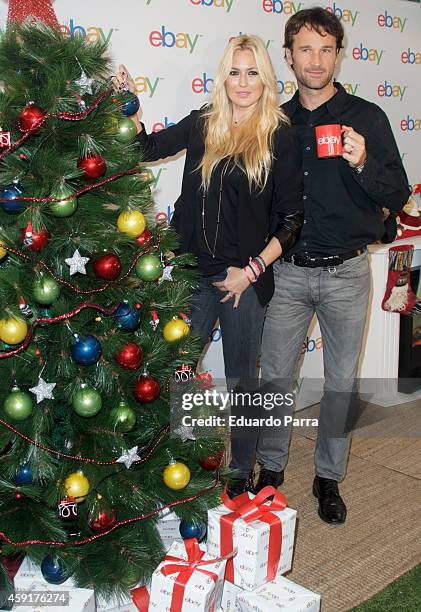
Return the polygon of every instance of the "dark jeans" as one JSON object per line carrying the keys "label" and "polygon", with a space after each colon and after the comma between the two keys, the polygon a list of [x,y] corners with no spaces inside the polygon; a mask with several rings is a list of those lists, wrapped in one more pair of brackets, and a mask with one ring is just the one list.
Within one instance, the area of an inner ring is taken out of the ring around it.
{"label": "dark jeans", "polygon": [[[191,312],[192,329],[199,333],[204,348],[218,318],[219,319],[222,337],[225,372],[228,390],[239,389],[248,389],[255,384],[258,379],[258,370],[257,363],[260,352],[263,323],[266,309],[259,303],[255,289],[251,285],[243,292],[238,308],[233,308],[234,299],[219,303],[225,294],[211,283],[222,280],[226,277],[226,271],[213,276],[200,278],[198,288],[193,296]],[[230,467],[239,471],[242,476],[248,475],[254,464],[258,431],[254,432],[247,431],[247,440],[232,436],[231,445],[231,462]],[[241,413],[247,413],[247,407],[241,409]]]}

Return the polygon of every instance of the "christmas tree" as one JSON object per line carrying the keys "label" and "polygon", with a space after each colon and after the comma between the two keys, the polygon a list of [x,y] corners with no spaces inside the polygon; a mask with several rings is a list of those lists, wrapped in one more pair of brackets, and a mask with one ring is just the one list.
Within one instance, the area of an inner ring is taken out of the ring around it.
{"label": "christmas tree", "polygon": [[86,45],[79,37],[64,39],[55,27],[38,21],[11,22],[0,40],[0,71],[4,84],[0,97],[1,144],[0,157],[0,553],[6,564],[0,564],[0,590],[10,587],[5,566],[18,554],[26,554],[41,565],[45,577],[58,584],[70,575],[79,587],[92,587],[104,595],[123,591],[149,577],[164,553],[156,527],[161,509],[169,506],[192,526],[205,522],[207,507],[218,504],[219,484],[220,440],[187,440],[170,433],[169,385],[178,370],[195,366],[199,346],[185,319],[195,282],[194,258],[187,254],[177,254],[177,240],[171,228],[153,224],[151,195],[130,115],[137,111],[138,99],[129,92],[115,93],[110,80],[110,60],[102,43]]}

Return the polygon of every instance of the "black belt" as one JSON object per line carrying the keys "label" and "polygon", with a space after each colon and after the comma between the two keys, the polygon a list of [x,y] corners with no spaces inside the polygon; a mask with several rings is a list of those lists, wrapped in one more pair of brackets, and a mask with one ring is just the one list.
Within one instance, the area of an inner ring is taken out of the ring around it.
{"label": "black belt", "polygon": [[285,262],[292,263],[297,266],[302,267],[316,268],[317,267],[334,267],[340,265],[345,261],[361,255],[365,253],[366,249],[365,248],[347,252],[339,255],[312,256],[309,254],[296,254],[284,257],[283,259]]}

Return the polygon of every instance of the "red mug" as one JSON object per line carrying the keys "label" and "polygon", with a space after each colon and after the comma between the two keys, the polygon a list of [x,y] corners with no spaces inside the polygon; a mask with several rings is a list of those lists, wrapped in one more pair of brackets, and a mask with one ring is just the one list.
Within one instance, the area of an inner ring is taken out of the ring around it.
{"label": "red mug", "polygon": [[322,158],[337,157],[342,155],[342,134],[341,125],[337,124],[330,124],[328,125],[323,125],[315,127],[317,150],[317,157]]}

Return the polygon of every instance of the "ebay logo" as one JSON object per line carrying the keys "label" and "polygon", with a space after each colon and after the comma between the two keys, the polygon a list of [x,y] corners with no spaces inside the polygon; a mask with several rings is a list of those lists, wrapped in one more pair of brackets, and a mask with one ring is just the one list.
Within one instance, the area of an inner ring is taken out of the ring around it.
{"label": "ebay logo", "polygon": [[160,30],[150,32],[149,37],[149,42],[151,46],[156,47],[169,48],[188,49],[190,54],[193,53],[198,41],[202,34],[192,34],[181,32],[175,33],[167,29],[165,25],[161,25]]}
{"label": "ebay logo", "polygon": [[285,81],[279,80],[277,81],[278,87],[278,92],[279,94],[292,95],[296,92],[297,88],[297,86],[296,82],[292,81]]}
{"label": "ebay logo", "polygon": [[175,123],[169,120],[167,116],[165,116],[163,122],[157,122],[152,125],[152,132],[157,132],[167,128],[175,125]]}
{"label": "ebay logo", "polygon": [[336,136],[328,136],[324,135],[323,137],[319,137],[317,140],[318,144],[323,145],[323,144],[334,145],[339,145],[341,142],[341,138]]}
{"label": "ebay logo", "polygon": [[204,6],[218,8],[226,8],[226,12],[229,13],[233,5],[234,0],[190,0],[190,3],[197,6]]}
{"label": "ebay logo", "polygon": [[263,10],[267,13],[283,14],[287,15],[291,15],[296,13],[303,8],[303,2],[296,2],[285,0],[263,0]]}
{"label": "ebay logo", "polygon": [[406,23],[408,19],[399,17],[398,16],[394,17],[387,12],[387,9],[383,14],[379,14],[378,17],[377,22],[380,27],[392,28],[398,30],[402,33],[405,27]]}
{"label": "ebay logo", "polygon": [[383,53],[384,55],[384,50],[374,49],[370,48],[370,49],[363,46],[363,42],[357,47],[352,48],[352,56],[355,60],[370,61],[374,61],[378,65],[380,64]]}
{"label": "ebay logo", "polygon": [[110,28],[109,30],[104,30],[100,27],[94,26],[84,27],[80,25],[76,25],[74,19],[70,18],[68,24],[60,24],[60,32],[65,36],[72,38],[75,36],[80,36],[88,43],[92,43],[103,42],[108,44],[112,35],[118,29],[114,28]]}
{"label": "ebay logo", "polygon": [[204,72],[201,77],[195,77],[192,81],[192,89],[193,93],[200,94],[206,94],[210,92],[214,81],[213,77],[208,77],[207,73]]}
{"label": "ebay logo", "polygon": [[165,223],[170,223],[175,210],[170,207],[172,206],[168,206],[166,211],[164,212],[165,211],[160,212],[155,215],[155,219],[156,223],[162,223],[167,222]]}
{"label": "ebay logo", "polygon": [[400,125],[400,129],[405,132],[420,131],[421,129],[421,119],[419,119],[413,118],[408,115],[407,115],[406,119],[401,120]]}
{"label": "ebay logo", "polygon": [[343,8],[334,2],[332,6],[326,6],[325,9],[329,12],[333,13],[340,21],[350,24],[352,28],[355,24],[359,11],[353,11],[349,8]]}
{"label": "ebay logo", "polygon": [[377,91],[378,96],[387,98],[392,97],[399,98],[400,102],[403,99],[407,86],[394,85],[389,83],[386,80],[384,83],[379,85]]}
{"label": "ebay logo", "polygon": [[408,48],[407,51],[403,51],[401,55],[401,62],[405,64],[421,64],[421,52],[416,52],[411,50],[413,49]]}

